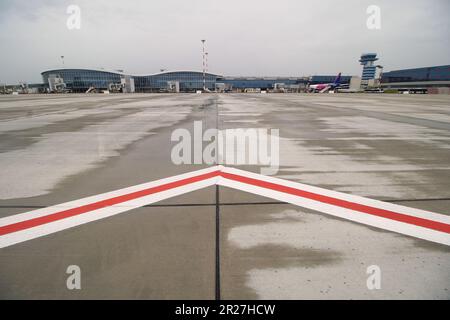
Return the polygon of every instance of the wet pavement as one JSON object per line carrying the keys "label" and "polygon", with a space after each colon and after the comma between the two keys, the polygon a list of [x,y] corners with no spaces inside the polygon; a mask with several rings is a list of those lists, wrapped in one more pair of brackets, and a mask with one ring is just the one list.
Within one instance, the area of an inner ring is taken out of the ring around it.
{"label": "wet pavement", "polygon": [[[280,130],[280,167],[276,177],[444,214],[450,214],[450,97],[436,95],[272,94],[134,94],[130,95],[71,95],[0,97],[0,218],[23,212],[203,168],[206,164],[174,165],[171,159],[171,134],[179,127],[193,132],[194,121],[202,121],[203,129],[263,128]],[[274,201],[220,186],[221,244],[221,296],[225,299],[450,299],[450,249],[445,246],[358,224],[287,204],[263,204]],[[215,189],[211,187],[160,202],[157,207],[145,207],[5,248],[0,249],[0,299],[75,299],[79,298],[164,299],[215,299]],[[68,265],[79,265],[82,273],[82,290],[68,290],[66,286]],[[367,266],[378,265],[381,271],[381,290],[367,289]],[[261,167],[243,165],[238,168],[259,173]]]}

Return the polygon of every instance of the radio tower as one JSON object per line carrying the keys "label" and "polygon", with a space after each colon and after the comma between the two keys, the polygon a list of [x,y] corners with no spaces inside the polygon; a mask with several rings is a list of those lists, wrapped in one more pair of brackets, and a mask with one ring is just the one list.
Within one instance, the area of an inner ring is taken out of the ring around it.
{"label": "radio tower", "polygon": [[203,39],[202,42],[202,47],[203,65],[203,90],[206,91],[206,72],[205,67],[206,69],[206,65],[205,58],[206,60],[205,47],[205,41],[207,41]]}

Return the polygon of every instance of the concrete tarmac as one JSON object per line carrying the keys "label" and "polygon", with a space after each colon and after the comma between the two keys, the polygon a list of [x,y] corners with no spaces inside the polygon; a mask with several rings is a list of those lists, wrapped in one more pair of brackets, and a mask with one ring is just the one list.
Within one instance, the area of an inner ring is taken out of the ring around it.
{"label": "concrete tarmac", "polygon": [[[193,133],[194,121],[202,121],[203,129],[263,128],[280,130],[280,167],[275,177],[450,215],[450,96],[430,95],[322,94],[177,94],[74,95],[42,95],[0,96],[0,218],[23,212],[207,167],[205,163],[176,165],[171,161],[171,133],[182,127]],[[274,201],[220,186],[221,242],[221,297],[229,299],[450,299],[450,249],[445,246],[358,224],[287,204],[263,204]],[[215,189],[211,187],[160,202],[158,206],[141,208],[5,248],[0,249],[0,299],[215,299]],[[68,265],[78,265],[81,269],[82,290],[68,290],[66,285]],[[367,288],[367,266],[378,265],[381,271],[381,289],[372,291]],[[260,173],[260,166],[244,165],[239,168]]]}

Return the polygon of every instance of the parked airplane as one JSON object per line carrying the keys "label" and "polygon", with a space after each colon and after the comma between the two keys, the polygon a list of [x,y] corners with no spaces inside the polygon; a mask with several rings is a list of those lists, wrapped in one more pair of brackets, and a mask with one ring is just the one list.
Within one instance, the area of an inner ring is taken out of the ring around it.
{"label": "parked airplane", "polygon": [[327,91],[329,90],[333,90],[338,87],[340,87],[341,75],[341,73],[339,73],[335,79],[333,83],[326,83],[311,85],[309,86],[309,90],[312,92],[318,92],[322,93]]}

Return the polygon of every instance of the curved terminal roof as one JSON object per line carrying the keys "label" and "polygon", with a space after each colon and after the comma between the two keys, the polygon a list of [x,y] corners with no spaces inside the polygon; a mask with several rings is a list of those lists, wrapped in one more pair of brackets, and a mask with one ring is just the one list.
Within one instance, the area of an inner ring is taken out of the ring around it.
{"label": "curved terminal roof", "polygon": [[[156,76],[165,74],[182,73],[191,72],[203,74],[203,71],[193,70],[171,70],[149,74],[130,74],[126,73],[116,70],[98,69],[82,68],[60,68],[58,69],[51,69],[41,72],[41,75],[46,73],[55,72],[61,72],[65,71],[74,70],[91,71],[98,72],[111,73],[121,75],[127,75],[135,77],[141,77]],[[214,73],[208,72],[206,72],[206,74],[215,76],[219,77],[223,76]]]}
{"label": "curved terminal roof", "polygon": [[112,73],[122,75],[126,75],[126,73],[118,71],[118,70],[97,69],[86,68],[59,68],[55,69],[51,69],[41,72],[41,75],[45,73],[55,72],[59,72],[73,70],[92,71],[97,72]]}

